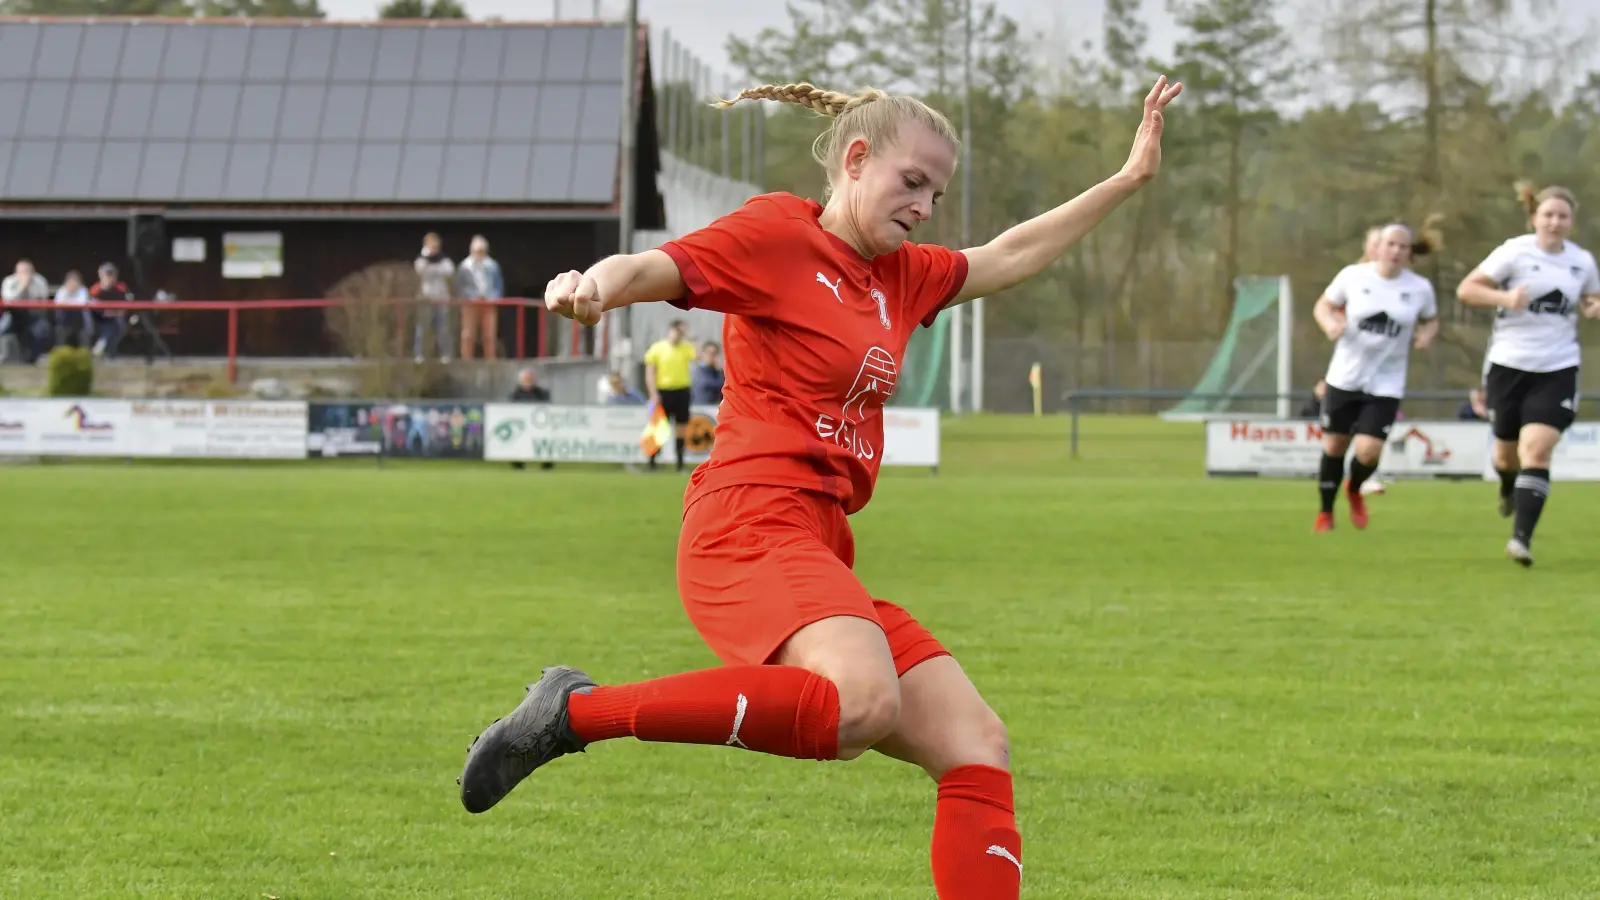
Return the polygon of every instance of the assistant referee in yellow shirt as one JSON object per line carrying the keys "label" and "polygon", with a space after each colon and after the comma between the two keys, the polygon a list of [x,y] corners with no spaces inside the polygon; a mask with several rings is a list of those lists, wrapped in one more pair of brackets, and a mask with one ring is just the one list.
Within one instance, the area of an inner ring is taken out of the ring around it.
{"label": "assistant referee in yellow shirt", "polygon": [[[659,403],[669,419],[673,422],[677,470],[681,472],[684,466],[685,434],[691,411],[691,366],[696,354],[694,346],[686,340],[686,324],[681,320],[675,320],[670,324],[666,338],[653,344],[645,353],[646,377],[652,403]],[[650,467],[655,468],[658,451],[649,458]]]}

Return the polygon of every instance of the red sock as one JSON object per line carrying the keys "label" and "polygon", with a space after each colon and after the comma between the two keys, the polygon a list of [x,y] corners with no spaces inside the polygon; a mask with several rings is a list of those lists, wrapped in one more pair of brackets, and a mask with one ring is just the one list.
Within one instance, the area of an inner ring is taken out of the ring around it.
{"label": "red sock", "polygon": [[588,692],[571,694],[568,719],[574,731],[586,742],[631,736],[643,741],[734,746],[785,757],[824,760],[836,759],[839,707],[837,688],[831,681],[801,668],[784,666],[732,666],[685,673],[632,684],[595,687]]}
{"label": "red sock", "polygon": [[940,781],[932,841],[932,868],[937,897],[941,900],[1005,900],[1019,897],[1022,868],[1021,839],[1015,825],[1012,780],[1008,771],[984,765],[966,765],[949,770]]}

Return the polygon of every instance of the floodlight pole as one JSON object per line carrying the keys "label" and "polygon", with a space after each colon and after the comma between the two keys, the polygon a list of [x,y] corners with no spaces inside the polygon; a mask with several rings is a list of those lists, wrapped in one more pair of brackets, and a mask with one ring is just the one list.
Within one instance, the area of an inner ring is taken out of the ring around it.
{"label": "floodlight pole", "polygon": [[1294,308],[1289,275],[1282,275],[1279,280],[1279,307],[1277,361],[1277,414],[1280,419],[1289,419],[1293,410],[1290,394],[1293,389],[1292,381],[1294,322]]}
{"label": "floodlight pole", "polygon": [[[962,167],[962,214],[961,236],[963,248],[971,246],[971,192],[973,161],[971,116],[972,88],[973,1],[966,0],[963,60],[963,106],[962,139],[965,163]],[[970,390],[970,408],[975,412],[983,411],[984,355],[984,296],[973,299],[972,310]]]}
{"label": "floodlight pole", "polygon": [[[982,298],[977,298],[972,307],[972,346],[969,372],[965,346],[966,309],[958,305],[951,310],[951,340],[950,396],[952,412],[959,413],[963,411],[966,384],[971,384],[971,410],[981,410],[982,362]],[[971,179],[972,163],[971,136],[971,81],[972,3],[966,0],[964,7],[961,140],[962,144],[960,224],[960,241],[963,248],[971,246]]]}
{"label": "floodlight pole", "polygon": [[[620,149],[618,254],[632,254],[636,202],[635,193],[635,141],[637,126],[637,69],[638,0],[628,0],[626,5],[623,60],[622,116]],[[633,382],[628,376],[633,366],[632,327],[632,306],[623,308],[619,324],[620,338],[616,343],[616,349],[626,381]]]}

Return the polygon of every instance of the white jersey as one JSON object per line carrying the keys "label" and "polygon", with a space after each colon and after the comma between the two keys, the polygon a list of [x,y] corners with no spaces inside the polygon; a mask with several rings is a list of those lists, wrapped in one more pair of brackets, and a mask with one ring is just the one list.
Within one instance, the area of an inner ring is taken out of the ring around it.
{"label": "white jersey", "polygon": [[1376,263],[1360,263],[1343,268],[1324,293],[1331,303],[1345,311],[1348,324],[1338,341],[1324,379],[1327,384],[1341,390],[1394,398],[1404,397],[1412,336],[1417,322],[1437,317],[1436,297],[1431,283],[1407,268],[1389,280],[1379,275]]}
{"label": "white jersey", "polygon": [[1577,323],[1581,301],[1584,294],[1600,293],[1600,277],[1593,254],[1567,240],[1560,253],[1549,254],[1539,248],[1536,235],[1528,234],[1510,239],[1490,253],[1477,269],[1504,290],[1525,286],[1530,302],[1525,310],[1498,309],[1485,362],[1528,372],[1548,372],[1578,366],[1581,360]]}

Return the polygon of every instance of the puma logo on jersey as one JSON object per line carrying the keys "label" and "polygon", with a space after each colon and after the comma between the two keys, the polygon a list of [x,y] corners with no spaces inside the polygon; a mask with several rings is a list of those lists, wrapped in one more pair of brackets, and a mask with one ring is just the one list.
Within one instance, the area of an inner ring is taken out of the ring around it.
{"label": "puma logo on jersey", "polygon": [[1023,864],[1008,850],[1002,846],[998,845],[990,845],[985,852],[988,855],[997,856],[1010,862],[1016,866],[1020,875],[1023,871]]}
{"label": "puma logo on jersey", "polygon": [[842,276],[838,278],[835,282],[829,282],[827,278],[819,271],[816,275],[816,280],[821,284],[829,288],[832,292],[837,300],[842,303],[842,298],[839,294],[839,289],[842,282]]}
{"label": "puma logo on jersey", "polygon": [[737,695],[735,715],[731,733],[725,745],[745,749],[749,749],[739,737],[739,732],[747,712],[748,706],[748,698],[741,693]]}

